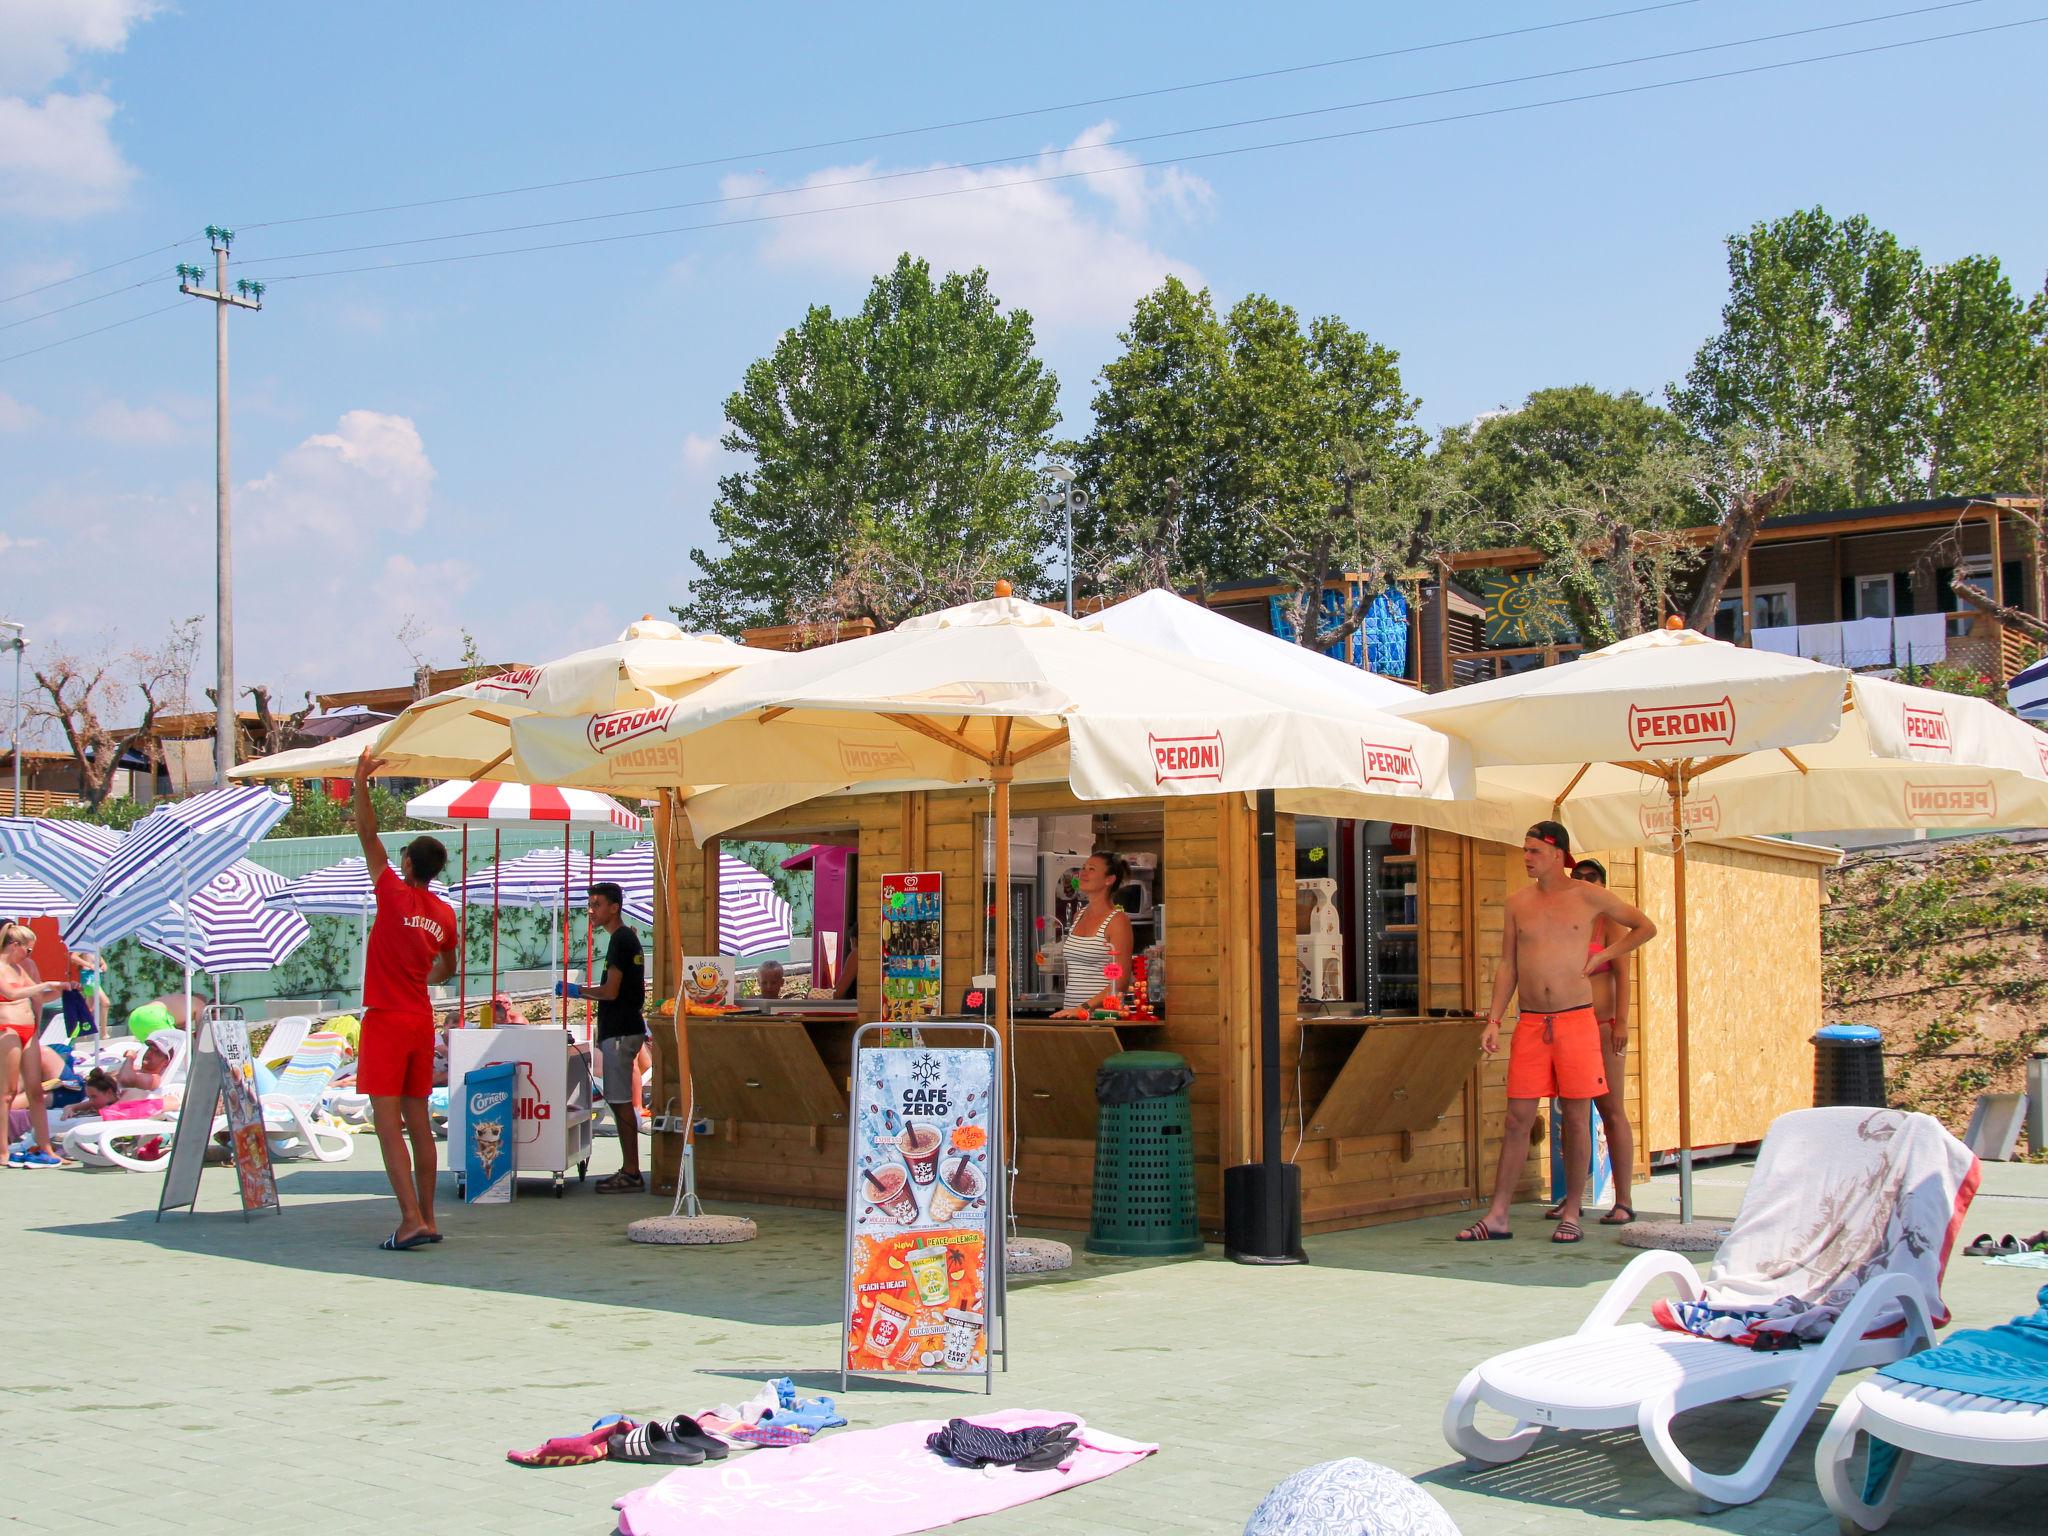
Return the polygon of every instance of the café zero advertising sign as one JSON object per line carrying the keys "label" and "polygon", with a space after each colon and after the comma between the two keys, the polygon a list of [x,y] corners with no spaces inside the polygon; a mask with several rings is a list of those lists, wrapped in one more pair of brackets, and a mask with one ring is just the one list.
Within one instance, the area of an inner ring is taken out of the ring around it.
{"label": "caf\u00e9 zero advertising sign", "polygon": [[991,1325],[1001,1306],[1001,1260],[992,1261],[993,1213],[1002,1184],[994,1103],[995,1051],[991,1049],[864,1045],[856,1048],[843,1370],[848,1373],[901,1374],[928,1372],[988,1377]]}

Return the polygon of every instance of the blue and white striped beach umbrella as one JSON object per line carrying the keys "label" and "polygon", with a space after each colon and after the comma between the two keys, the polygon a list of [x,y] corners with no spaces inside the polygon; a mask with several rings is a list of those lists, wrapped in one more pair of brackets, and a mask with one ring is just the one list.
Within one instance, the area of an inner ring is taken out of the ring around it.
{"label": "blue and white striped beach umbrella", "polygon": [[83,894],[124,839],[121,833],[93,823],[41,817],[37,818],[0,818],[0,873],[27,875],[72,900]]}
{"label": "blue and white striped beach umbrella", "polygon": [[[790,908],[769,876],[732,855],[720,853],[718,900],[721,952],[743,957],[783,948],[790,943],[792,921]],[[649,889],[651,897],[651,844]]]}
{"label": "blue and white striped beach umbrella", "polygon": [[[375,895],[364,858],[353,856],[280,885],[264,897],[266,905],[307,915],[360,916],[375,909]],[[453,905],[457,897],[446,884],[438,880],[431,883],[431,892]]]}
{"label": "blue and white striped beach umbrella", "polygon": [[188,895],[195,895],[245,854],[249,846],[283,818],[292,804],[288,796],[270,789],[252,786],[219,789],[150,812],[121,842],[80,897],[67,931],[67,941],[78,947],[101,947],[160,922],[163,914]]}
{"label": "blue and white striped beach umbrella", "polygon": [[[267,898],[284,888],[284,877],[241,858],[193,894],[187,908],[175,909],[170,922],[140,936],[144,945],[213,975],[270,970],[281,963],[310,936],[310,927],[299,913],[267,905]],[[167,942],[161,931],[165,926],[176,932],[181,928],[176,913],[188,909],[193,922],[189,946],[180,931],[176,942]]]}
{"label": "blue and white striped beach umbrella", "polygon": [[42,881],[24,874],[0,874],[0,921],[21,921],[33,917],[67,918],[73,909],[73,902]]}
{"label": "blue and white striped beach umbrella", "polygon": [[2008,686],[2008,702],[2015,714],[2024,719],[2036,721],[2048,720],[2048,657],[2035,662],[2014,676]]}
{"label": "blue and white striped beach umbrella", "polygon": [[[460,888],[471,904],[508,907],[558,907],[564,903],[564,849],[543,847],[487,867],[470,876]],[[567,854],[568,906],[581,905],[592,877],[590,860],[584,852],[571,849]]]}
{"label": "blue and white striped beach umbrella", "polygon": [[[14,915],[44,915],[58,918],[68,929],[77,903],[124,840],[124,833],[96,824],[55,818],[0,818],[0,872],[29,879],[54,894],[56,901],[47,912],[21,911]],[[175,943],[182,930],[174,907],[161,912],[139,931],[167,943]]]}

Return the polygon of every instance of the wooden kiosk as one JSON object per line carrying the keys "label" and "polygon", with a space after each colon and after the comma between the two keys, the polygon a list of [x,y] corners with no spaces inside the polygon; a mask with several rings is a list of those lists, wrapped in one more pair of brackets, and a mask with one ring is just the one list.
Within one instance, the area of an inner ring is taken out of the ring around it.
{"label": "wooden kiosk", "polygon": [[[1438,831],[1281,816],[1278,844],[1283,943],[1298,870],[1327,866],[1362,918],[1346,941],[1344,997],[1304,1000],[1297,985],[1282,984],[1283,1147],[1302,1170],[1304,1228],[1312,1233],[1469,1209],[1490,1192],[1505,1105],[1506,1051],[1485,1062],[1476,1047],[1499,953],[1504,895],[1523,880],[1519,849]],[[1085,1228],[1092,1198],[1096,1065],[1119,1049],[1173,1050],[1192,1066],[1198,1205],[1205,1232],[1222,1231],[1222,1169],[1259,1155],[1254,813],[1243,795],[1083,803],[1062,785],[1017,786],[1011,827],[1037,817],[1087,831],[1090,846],[1153,856],[1166,997],[1157,1022],[1111,1024],[1019,1018],[1014,1028],[1019,1219],[1031,1226]],[[1820,1023],[1820,878],[1836,851],[1742,838],[1691,845],[1694,1121],[1700,1147],[1757,1142],[1774,1116],[1811,1101],[1811,1035]],[[873,943],[859,943],[857,1007],[687,1021],[698,1114],[713,1126],[695,1139],[698,1188],[707,1199],[836,1208],[845,1200],[850,1044],[857,1023],[877,1018],[881,960]],[[841,843],[855,848],[861,939],[874,932],[884,873],[931,870],[944,874],[944,1005],[957,1011],[974,975],[994,970],[986,951],[990,830],[985,790],[844,795],[803,803],[731,832],[733,839]],[[1634,967],[1628,1086],[1642,1169],[1677,1139],[1672,947],[1660,937]],[[656,987],[672,997],[679,955],[708,953],[716,927],[717,842],[698,847],[678,828],[674,843],[674,920],[657,954]],[[1617,893],[1642,905],[1668,934],[1672,903],[1669,857],[1631,850],[1601,855]],[[682,1099],[673,1031],[658,1026],[655,1106]],[[655,1186],[673,1189],[681,1154],[680,1135],[655,1136]],[[1010,971],[1028,976],[1034,931],[1024,924]],[[1539,1154],[1526,1174],[1532,1196],[1548,1165]],[[1298,977],[1295,954],[1280,955],[1284,984]]]}

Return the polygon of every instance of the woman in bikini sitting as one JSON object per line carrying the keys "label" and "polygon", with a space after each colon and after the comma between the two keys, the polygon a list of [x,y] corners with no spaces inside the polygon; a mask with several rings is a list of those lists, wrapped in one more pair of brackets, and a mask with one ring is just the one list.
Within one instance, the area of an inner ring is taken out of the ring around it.
{"label": "woman in bikini sitting", "polygon": [[[1128,877],[1128,862],[1117,853],[1099,852],[1089,856],[1075,876],[1078,888],[1087,901],[1082,911],[1074,917],[1064,941],[1065,980],[1061,1008],[1052,1018],[1088,1018],[1092,1002],[1107,990],[1121,995],[1130,973],[1133,938],[1130,916],[1114,903],[1114,893]],[[1113,962],[1119,968],[1113,984],[1106,969]]]}
{"label": "woman in bikini sitting", "polygon": [[37,1023],[42,1006],[65,990],[61,982],[43,982],[33,959],[35,932],[25,925],[10,923],[0,926],[0,1109],[12,1108],[19,1089],[34,1138],[34,1148],[7,1154],[7,1167],[37,1169],[64,1166],[50,1139]]}
{"label": "woman in bikini sitting", "polygon": [[[1628,1224],[1636,1218],[1632,1205],[1633,1135],[1626,1108],[1624,1063],[1628,1038],[1629,956],[1599,965],[1591,975],[1594,1011],[1601,1031],[1607,1091],[1593,1102],[1610,1151],[1613,1204],[1600,1224],[1615,1226]],[[1606,872],[1598,860],[1580,859],[1573,868],[1572,878],[1606,887]],[[1596,954],[1620,936],[1608,919],[1597,919],[1588,954]]]}

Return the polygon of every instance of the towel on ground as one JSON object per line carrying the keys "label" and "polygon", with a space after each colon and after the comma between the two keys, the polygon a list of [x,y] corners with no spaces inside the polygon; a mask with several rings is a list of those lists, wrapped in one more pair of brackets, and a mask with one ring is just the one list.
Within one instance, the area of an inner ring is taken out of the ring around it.
{"label": "towel on ground", "polygon": [[[1746,1344],[1759,1333],[1788,1332],[1808,1341],[1821,1338],[1863,1285],[1884,1272],[1905,1273],[1919,1282],[1937,1327],[1949,1320],[1939,1284],[1981,1175],[1977,1158],[1931,1116],[1884,1109],[1831,1107],[1796,1111],[1778,1118],[1769,1130],[1735,1224],[1716,1252],[1700,1303],[1657,1303],[1656,1320],[1674,1330]],[[1894,1302],[1882,1309],[1869,1333],[1882,1337],[1904,1328],[1904,1310]]]}
{"label": "towel on ground", "polygon": [[765,1458],[760,1456],[683,1468],[617,1501],[620,1536],[700,1536],[704,1533],[802,1530],[809,1536],[904,1536],[1021,1504],[1113,1474],[1159,1449],[1090,1428],[1073,1413],[1023,1409],[976,1414],[977,1423],[1012,1431],[1073,1420],[1079,1444],[1072,1458],[1056,1470],[974,1469],[951,1463],[926,1447],[926,1438],[945,1426],[935,1418],[837,1434]]}

